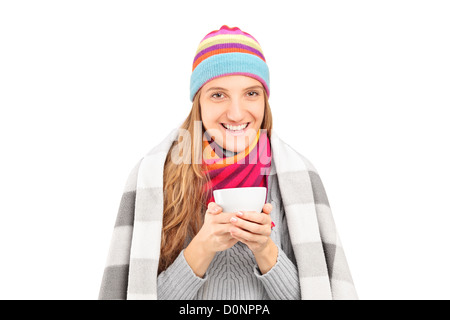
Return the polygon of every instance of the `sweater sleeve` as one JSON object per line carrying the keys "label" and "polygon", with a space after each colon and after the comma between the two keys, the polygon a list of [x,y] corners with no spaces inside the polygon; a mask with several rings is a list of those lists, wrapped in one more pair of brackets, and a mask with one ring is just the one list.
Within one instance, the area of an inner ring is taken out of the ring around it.
{"label": "sweater sleeve", "polygon": [[299,277],[297,269],[293,262],[288,257],[282,249],[278,247],[278,255],[276,264],[266,273],[262,275],[257,265],[254,266],[254,274],[263,284],[271,300],[300,300],[301,296],[300,290]]}
{"label": "sweater sleeve", "polygon": [[164,271],[160,273],[157,279],[157,295],[159,300],[190,300],[194,299],[198,291],[207,279],[207,274],[202,278],[199,277],[194,273],[184,257],[184,250],[182,250],[174,262]]}

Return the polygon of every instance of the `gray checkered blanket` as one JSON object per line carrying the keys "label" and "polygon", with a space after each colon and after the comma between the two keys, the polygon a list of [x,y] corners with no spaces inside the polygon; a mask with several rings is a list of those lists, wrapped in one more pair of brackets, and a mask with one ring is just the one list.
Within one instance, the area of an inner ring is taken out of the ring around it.
{"label": "gray checkered blanket", "polygon": [[[272,130],[271,141],[273,167],[271,174],[276,173],[287,221],[290,238],[293,248],[298,269],[302,300],[358,299],[346,258],[336,228],[326,193],[318,173],[312,163],[279,138],[276,132]],[[163,205],[163,168],[169,149],[178,136],[178,129],[174,129],[163,141],[144,156],[135,166],[128,177],[120,203],[100,290],[99,299],[157,299],[157,274],[160,251]]]}

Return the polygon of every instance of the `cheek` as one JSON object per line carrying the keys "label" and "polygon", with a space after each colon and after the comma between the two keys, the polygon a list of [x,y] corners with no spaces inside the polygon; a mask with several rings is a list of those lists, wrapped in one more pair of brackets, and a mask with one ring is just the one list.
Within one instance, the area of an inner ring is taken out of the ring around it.
{"label": "cheek", "polygon": [[210,113],[207,114],[206,113],[204,117],[202,117],[203,122],[206,127],[212,127],[216,125],[218,120],[218,118],[212,114]]}
{"label": "cheek", "polygon": [[251,109],[251,112],[256,122],[256,125],[260,125],[262,123],[264,116],[264,112],[265,108],[263,103],[262,105],[255,106],[255,107]]}
{"label": "cheek", "polygon": [[221,114],[217,112],[217,108],[208,108],[208,106],[204,107],[202,105],[201,111],[202,121],[205,128],[206,129],[216,128],[219,120],[220,115]]}
{"label": "cheek", "polygon": [[205,122],[209,122],[211,117],[211,108],[209,108],[207,104],[203,103],[201,103],[201,105],[200,109],[202,121],[205,123]]}

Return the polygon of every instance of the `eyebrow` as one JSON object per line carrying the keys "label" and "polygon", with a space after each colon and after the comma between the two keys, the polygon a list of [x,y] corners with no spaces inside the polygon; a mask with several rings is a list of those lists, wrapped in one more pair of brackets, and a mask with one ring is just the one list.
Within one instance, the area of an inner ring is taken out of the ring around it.
{"label": "eyebrow", "polygon": [[[206,92],[208,92],[212,90],[216,90],[229,91],[228,89],[221,87],[213,87],[209,88]],[[254,85],[256,86],[252,86],[244,89],[241,91],[246,91],[252,89],[263,89],[263,87],[259,85]]]}

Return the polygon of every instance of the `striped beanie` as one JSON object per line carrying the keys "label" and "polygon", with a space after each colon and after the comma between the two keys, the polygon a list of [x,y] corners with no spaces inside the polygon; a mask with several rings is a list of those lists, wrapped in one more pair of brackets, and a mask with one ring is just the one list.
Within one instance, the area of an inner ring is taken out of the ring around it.
{"label": "striped beanie", "polygon": [[230,28],[225,25],[218,30],[215,30],[207,34],[199,44],[193,63],[192,73],[190,80],[190,100],[193,101],[195,95],[202,86],[207,82],[217,77],[229,75],[243,75],[251,77],[261,82],[265,89],[268,96],[270,95],[270,90],[269,71],[261,48],[257,40],[252,36],[236,27]]}

